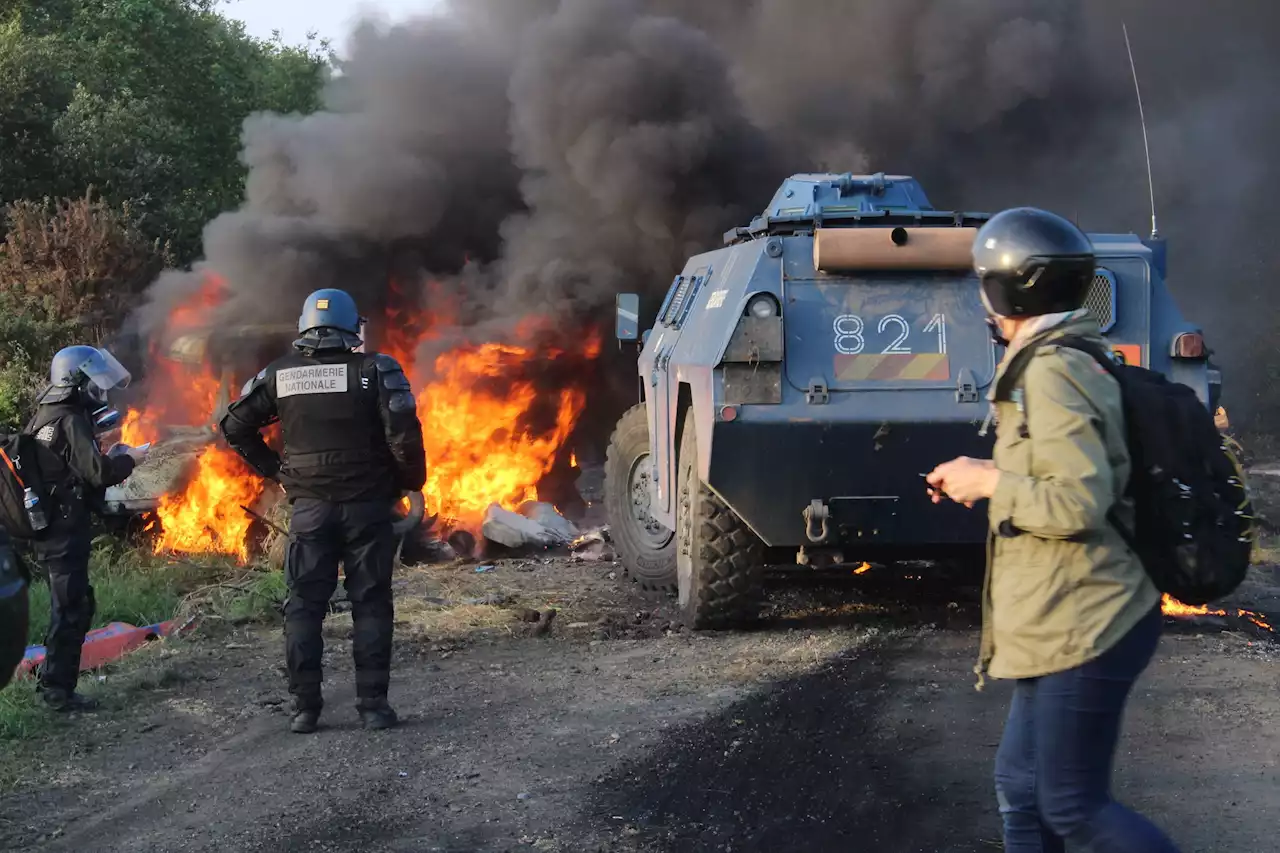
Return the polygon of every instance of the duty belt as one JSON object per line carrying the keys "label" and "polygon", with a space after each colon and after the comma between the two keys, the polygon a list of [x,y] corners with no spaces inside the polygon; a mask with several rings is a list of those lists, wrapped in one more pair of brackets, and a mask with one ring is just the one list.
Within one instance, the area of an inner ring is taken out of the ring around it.
{"label": "duty belt", "polygon": [[379,457],[367,449],[352,449],[350,450],[335,450],[317,451],[305,453],[285,453],[282,461],[284,467],[291,469],[322,467],[336,463],[348,463],[363,464],[378,461]]}

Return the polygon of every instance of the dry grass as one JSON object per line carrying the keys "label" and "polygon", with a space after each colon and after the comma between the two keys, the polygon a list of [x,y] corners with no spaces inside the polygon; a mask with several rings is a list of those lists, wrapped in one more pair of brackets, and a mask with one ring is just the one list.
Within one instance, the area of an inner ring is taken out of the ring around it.
{"label": "dry grass", "polygon": [[406,624],[410,631],[435,639],[457,639],[477,631],[486,631],[494,629],[504,629],[510,632],[517,623],[516,615],[511,609],[500,606],[481,604],[475,605],[467,604],[437,607],[424,606],[422,602],[409,602],[410,606],[399,606],[397,614],[398,620]]}
{"label": "dry grass", "polygon": [[510,632],[519,624],[517,608],[538,608],[535,604],[524,601],[520,590],[496,575],[477,574],[470,565],[459,565],[416,567],[404,570],[412,593],[399,595],[397,601],[397,621],[403,624],[412,632],[436,639],[457,639],[478,631],[504,630]]}
{"label": "dry grass", "polygon": [[264,620],[276,612],[284,600],[287,592],[283,571],[257,568],[250,568],[222,577],[216,581],[193,590],[184,597],[177,608],[177,618],[184,621],[197,616],[202,620],[222,620],[235,624]]}
{"label": "dry grass", "polygon": [[[599,585],[589,569],[562,565],[554,567],[519,560],[499,562],[492,571],[476,572],[477,566],[465,562],[443,565],[409,567],[398,570],[396,597],[397,622],[411,636],[427,637],[434,641],[462,639],[479,633],[516,633],[529,628],[535,612],[555,611],[554,628],[562,632],[568,624],[586,621],[594,626],[601,617],[614,610],[632,612],[631,588],[626,586],[627,596],[615,596],[616,580],[607,579]],[[609,572],[608,566],[600,566],[596,571]]]}

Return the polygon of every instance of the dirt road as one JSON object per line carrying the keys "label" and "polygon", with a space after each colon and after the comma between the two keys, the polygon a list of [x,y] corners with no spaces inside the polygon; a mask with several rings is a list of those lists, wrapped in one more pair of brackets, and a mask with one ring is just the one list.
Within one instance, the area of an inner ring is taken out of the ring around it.
{"label": "dirt road", "polygon": [[[0,802],[0,849],[63,851],[841,851],[947,853],[1000,849],[990,778],[1008,687],[975,693],[970,669],[976,645],[973,597],[905,577],[877,589],[785,590],[769,626],[758,632],[696,636],[668,630],[662,608],[598,565],[504,564],[479,580],[523,602],[555,600],[562,610],[548,635],[513,620],[490,626],[475,612],[464,630],[442,623],[415,631],[412,598],[439,594],[441,580],[412,576],[401,582],[403,620],[393,699],[406,721],[398,730],[369,734],[356,726],[342,617],[334,617],[325,729],[311,737],[288,735],[277,633],[267,630],[218,632],[176,650],[153,652],[153,674],[129,707],[71,724]],[[1158,663],[1139,686],[1120,760],[1118,794],[1163,822],[1186,851],[1276,850],[1280,807],[1277,647],[1233,623],[1231,631],[1176,629],[1166,636]]]}

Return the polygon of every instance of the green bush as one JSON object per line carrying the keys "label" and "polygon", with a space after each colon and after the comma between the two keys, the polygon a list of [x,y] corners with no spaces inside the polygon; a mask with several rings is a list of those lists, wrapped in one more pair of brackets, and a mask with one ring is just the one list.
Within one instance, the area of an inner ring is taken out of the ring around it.
{"label": "green bush", "polygon": [[242,124],[254,112],[305,113],[318,109],[333,57],[326,42],[312,39],[300,47],[252,38],[239,22],[218,14],[219,0],[0,0],[0,207],[16,200],[73,195],[90,185],[99,187],[114,206],[134,203],[143,232],[173,245],[182,264],[199,257],[202,227],[217,214],[243,200],[245,166],[240,160]]}
{"label": "green bush", "polygon": [[22,201],[10,205],[4,210],[5,232],[0,247],[0,429],[12,431],[29,420],[37,393],[45,386],[50,359],[60,348],[76,342],[97,344],[116,327],[138,295],[171,260],[167,247],[146,239],[127,204],[116,210],[91,194],[72,200],[32,202]]}
{"label": "green bush", "polygon": [[20,359],[4,362],[0,369],[0,432],[16,432],[23,427],[32,414],[36,397],[42,388],[46,373],[27,358],[24,353]]}
{"label": "green bush", "polygon": [[[96,609],[93,627],[97,628],[116,621],[142,626],[164,621],[173,616],[185,592],[200,581],[197,567],[163,561],[139,550],[121,548],[110,542],[95,547],[90,564],[90,580],[95,592]],[[48,627],[50,612],[49,586],[38,577],[31,588],[29,644],[42,644]]]}

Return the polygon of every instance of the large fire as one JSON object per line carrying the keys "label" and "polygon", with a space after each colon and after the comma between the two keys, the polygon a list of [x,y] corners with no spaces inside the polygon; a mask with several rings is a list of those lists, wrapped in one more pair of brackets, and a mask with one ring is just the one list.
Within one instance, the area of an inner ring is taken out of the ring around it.
{"label": "large fire", "polygon": [[156,512],[159,523],[154,547],[155,553],[222,554],[248,560],[248,533],[252,520],[243,508],[253,506],[265,490],[265,484],[231,449],[217,443],[213,421],[217,413],[220,392],[225,393],[225,380],[229,378],[209,363],[200,330],[207,312],[222,302],[222,281],[211,277],[197,293],[171,313],[166,330],[171,339],[168,352],[153,346],[145,406],[128,410],[121,428],[121,442],[132,445],[160,442],[175,427],[186,428],[197,435],[207,431],[207,445],[197,453],[189,471],[183,472],[176,491],[161,496]]}
{"label": "large fire", "polygon": [[231,554],[246,562],[249,556],[247,536],[252,520],[244,510],[257,501],[264,489],[264,481],[249,472],[236,454],[218,445],[211,445],[199,454],[188,486],[181,493],[163,496],[157,511],[161,525],[161,534],[156,545],[157,552]]}
{"label": "large fire", "polygon": [[[560,389],[552,423],[547,429],[532,430],[527,420],[540,394],[531,381],[512,382],[501,395],[484,389],[484,381],[504,378],[520,363],[536,356],[529,349],[512,345],[484,344],[471,349],[450,352],[435,359],[434,379],[419,392],[419,415],[427,441],[429,472],[424,495],[429,511],[467,525],[475,525],[491,502],[511,509],[537,497],[536,483],[550,470],[583,409],[586,397],[580,388]],[[597,338],[587,342],[587,357],[594,358],[600,349]],[[554,349],[541,352],[538,357],[553,359],[564,354]]]}
{"label": "large fire", "polygon": [[[414,357],[421,342],[435,338],[448,313],[388,312],[380,346],[404,364],[414,386],[428,454],[428,480],[424,493],[428,513],[437,514],[451,526],[476,528],[492,502],[511,509],[538,497],[537,484],[555,465],[585,405],[585,391],[572,381],[554,391],[541,390],[531,378],[530,365],[556,365],[562,358],[578,366],[599,356],[600,340],[594,332],[573,350],[548,345],[545,325],[532,320],[516,330],[514,342],[467,344],[450,350],[421,366]],[[152,354],[145,404],[126,413],[121,440],[131,445],[160,441],[173,426],[210,430],[210,442],[197,456],[173,493],[164,495],[157,510],[160,532],[154,545],[157,552],[226,554],[247,560],[251,519],[244,509],[253,507],[269,488],[212,432],[219,407],[244,378],[213,362],[198,333],[207,326],[207,313],[222,301],[221,281],[210,277],[202,289],[172,313],[165,333],[170,340],[184,341],[183,332],[198,342]],[[560,375],[574,375],[561,366]]]}

